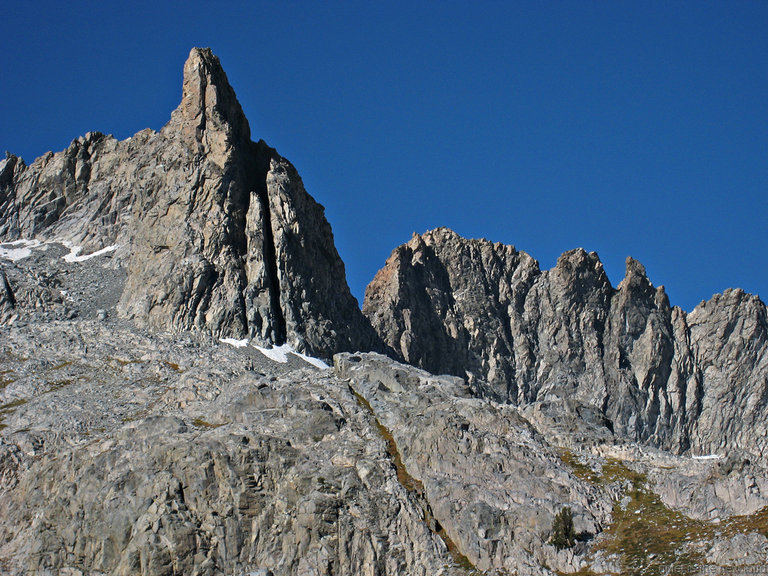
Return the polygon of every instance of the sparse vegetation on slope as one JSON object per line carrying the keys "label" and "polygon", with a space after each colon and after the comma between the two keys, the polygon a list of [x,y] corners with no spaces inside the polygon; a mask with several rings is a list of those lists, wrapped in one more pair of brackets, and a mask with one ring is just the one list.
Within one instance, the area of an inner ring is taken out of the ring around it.
{"label": "sparse vegetation on slope", "polygon": [[[581,462],[569,450],[561,450],[561,459],[572,468],[575,476],[597,485],[605,485],[618,482],[624,486],[622,499],[616,502],[613,511],[613,521],[596,542],[591,551],[620,559],[623,573],[635,575],[663,575],[675,571],[693,573],[707,565],[706,555],[716,540],[728,539],[738,534],[756,532],[768,537],[768,507],[750,515],[733,517],[720,522],[709,522],[690,518],[682,513],[667,506],[651,488],[646,476],[630,468],[618,459],[608,458],[599,474]],[[594,573],[588,570],[579,573],[585,576]]]}

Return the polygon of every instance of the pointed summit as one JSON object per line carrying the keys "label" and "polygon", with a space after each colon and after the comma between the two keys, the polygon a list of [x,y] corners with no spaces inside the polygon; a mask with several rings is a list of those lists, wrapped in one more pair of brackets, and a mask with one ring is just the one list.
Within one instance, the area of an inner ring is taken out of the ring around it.
{"label": "pointed summit", "polygon": [[229,142],[246,142],[250,140],[250,127],[234,91],[230,84],[218,58],[212,52],[210,48],[193,48],[184,66],[183,77],[183,93],[181,102],[173,114],[167,128],[180,129],[183,135],[199,142],[206,141],[206,132],[223,133]]}
{"label": "pointed summit", "polygon": [[626,269],[625,276],[618,286],[619,290],[627,294],[629,298],[636,300],[640,299],[645,301],[652,302],[656,293],[656,289],[648,279],[645,267],[638,261],[631,257],[626,257]]}
{"label": "pointed summit", "polygon": [[348,290],[344,268],[334,245],[332,232],[321,207],[305,190],[296,169],[263,142],[252,143],[248,122],[218,58],[207,48],[193,48],[184,66],[182,101],[152,146],[142,148],[146,165],[161,166],[143,186],[145,190],[133,215],[135,229],[125,288],[119,306],[120,313],[141,325],[163,330],[203,329],[219,337],[250,338],[260,344],[288,344],[301,351],[326,358],[341,350],[371,349],[378,339]]}
{"label": "pointed summit", "polygon": [[144,130],[123,141],[95,133],[75,140],[66,151],[46,155],[27,168],[13,156],[0,161],[0,240],[26,238],[63,240],[81,246],[86,254],[117,245],[111,265],[124,270],[125,280],[116,313],[142,327],[163,331],[200,330],[218,337],[249,338],[261,345],[286,344],[301,352],[327,358],[340,351],[381,349],[379,340],[349,291],[344,270],[322,207],[307,193],[295,168],[264,142],[251,142],[249,125],[218,58],[207,48],[193,48],[184,66],[182,100],[161,131]]}

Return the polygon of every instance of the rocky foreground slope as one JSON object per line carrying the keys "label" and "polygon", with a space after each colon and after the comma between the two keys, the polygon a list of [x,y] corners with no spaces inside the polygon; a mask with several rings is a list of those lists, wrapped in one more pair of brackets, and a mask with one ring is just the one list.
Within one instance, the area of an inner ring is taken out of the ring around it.
{"label": "rocky foreground slope", "polygon": [[[766,457],[766,312],[761,300],[736,290],[717,296],[686,316],[649,283],[640,263],[628,260],[627,278],[612,289],[596,256],[578,250],[564,254],[553,271],[541,271],[533,258],[508,246],[461,238],[444,228],[424,235],[397,249],[367,291],[363,315],[351,297],[323,210],[304,190],[293,167],[262,142],[252,143],[246,120],[217,60],[208,50],[194,48],[184,68],[183,101],[161,132],[144,131],[123,142],[93,133],[28,165],[10,155],[0,168],[0,573],[54,575],[250,575],[660,574],[761,569],[768,560],[768,461]],[[407,364],[371,351],[386,350]],[[332,368],[305,353],[331,360]]]}
{"label": "rocky foreground slope", "polygon": [[[768,472],[764,463],[737,457],[702,459],[676,456],[621,441],[604,428],[601,418],[568,403],[546,402],[521,408],[477,397],[461,378],[433,375],[376,354],[337,354],[333,369],[321,369],[290,352],[281,364],[253,346],[235,347],[199,333],[153,334],[107,314],[106,318],[20,322],[0,327],[1,424],[0,449],[0,565],[4,574],[401,575],[595,573],[659,574],[695,566],[752,566],[764,562],[768,551]],[[573,540],[556,547],[556,518],[566,507],[571,512]],[[79,265],[93,278],[104,263],[97,258]]]}

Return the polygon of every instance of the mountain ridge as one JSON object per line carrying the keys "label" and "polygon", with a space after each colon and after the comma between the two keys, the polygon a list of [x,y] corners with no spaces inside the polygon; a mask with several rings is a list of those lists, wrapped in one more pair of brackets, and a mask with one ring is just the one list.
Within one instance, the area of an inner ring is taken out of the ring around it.
{"label": "mountain ridge", "polygon": [[[362,312],[350,292],[323,208],[307,193],[294,166],[263,141],[252,142],[249,124],[216,56],[196,47],[185,64],[181,102],[161,131],[144,130],[123,141],[91,132],[28,166],[12,155],[0,162],[0,569],[10,574],[254,576],[443,575],[660,574],[759,567],[768,554],[768,313],[759,297],[728,289],[686,314],[651,283],[642,264],[628,257],[624,279],[613,287],[597,254],[579,248],[564,252],[549,271],[514,246],[463,237],[445,227],[429,231],[396,248],[367,289]],[[333,368],[307,355],[333,358]]]}
{"label": "mountain ridge", "polygon": [[[763,389],[768,377],[768,324],[765,304],[757,297],[736,289],[717,295],[688,314],[678,307],[671,307],[663,288],[652,286],[641,263],[628,257],[625,277],[615,289],[610,283],[596,253],[577,249],[563,253],[554,268],[543,271],[532,257],[509,246],[484,240],[468,240],[443,227],[415,237],[395,250],[366,290],[363,310],[383,340],[407,362],[436,373],[446,373],[464,377],[481,393],[522,406],[551,397],[575,396],[581,403],[598,408],[608,416],[617,435],[678,452],[712,453],[728,444],[762,455],[766,454]],[[719,402],[730,395],[743,399],[730,406],[718,409]]]}
{"label": "mountain ridge", "polygon": [[[694,421],[714,407],[701,405],[706,362],[721,397],[737,372],[748,397],[758,394],[765,369],[758,357],[750,358],[753,368],[742,368],[736,351],[726,360],[697,350],[715,346],[720,317],[734,306],[761,328],[765,306],[759,298],[731,289],[706,301],[689,314],[671,305],[663,287],[652,286],[641,263],[628,257],[625,277],[613,288],[596,253],[577,248],[563,253],[554,267],[545,271],[528,253],[482,239],[467,240],[445,227],[423,233],[395,250],[368,287],[361,311],[353,298],[322,207],[307,194],[296,169],[263,141],[251,142],[250,125],[220,63],[210,49],[193,48],[183,68],[182,99],[161,131],[144,130],[123,141],[95,132],[76,139],[65,151],[43,155],[28,167],[12,154],[0,163],[0,201],[5,217],[0,223],[0,239],[34,238],[65,241],[82,247],[85,253],[114,249],[111,265],[127,274],[115,313],[152,330],[201,329],[221,338],[248,338],[265,345],[290,344],[294,349],[328,359],[338,351],[377,350],[431,371],[463,376],[481,393],[522,405],[571,390],[579,400],[604,412],[619,435],[676,451],[714,451],[721,424],[696,431]],[[692,342],[689,318],[703,316],[710,332],[708,345]],[[761,426],[744,441],[762,454]],[[6,305],[15,297],[8,282]],[[757,348],[765,348],[764,338],[757,334]],[[748,405],[762,406],[758,398]]]}
{"label": "mountain ridge", "polygon": [[323,207],[307,194],[296,169],[263,141],[251,142],[249,124],[220,64],[210,49],[194,48],[185,64],[181,102],[161,131],[144,130],[121,142],[95,132],[75,140],[64,152],[46,154],[28,167],[12,155],[0,165],[0,203],[6,216],[0,226],[0,239],[37,238],[72,242],[88,253],[116,244],[115,263],[128,269],[126,281],[117,312],[143,326],[164,330],[203,329],[221,337],[249,337],[268,345],[289,342],[295,349],[327,358],[339,350],[382,349],[347,286],[344,265],[337,253]]}

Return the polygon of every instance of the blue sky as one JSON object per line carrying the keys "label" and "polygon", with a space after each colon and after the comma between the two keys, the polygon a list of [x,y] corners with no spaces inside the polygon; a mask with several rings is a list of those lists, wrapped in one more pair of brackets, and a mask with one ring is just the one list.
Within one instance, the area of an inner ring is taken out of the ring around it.
{"label": "blue sky", "polygon": [[524,249],[549,269],[563,251],[580,246],[599,253],[614,286],[623,278],[625,258],[630,255],[644,263],[653,284],[666,286],[672,302],[687,310],[729,286],[768,296],[768,2],[423,2],[134,2],[17,2],[4,6],[0,27],[0,147],[31,161],[48,150],[61,150],[79,135],[94,129],[124,138],[146,127],[160,129],[180,100],[182,64],[192,46],[210,46],[219,57],[249,119],[254,139],[262,138],[295,164],[309,192],[326,207],[353,292],[361,301],[364,288],[393,249],[415,233],[445,225],[468,237],[484,237]]}

